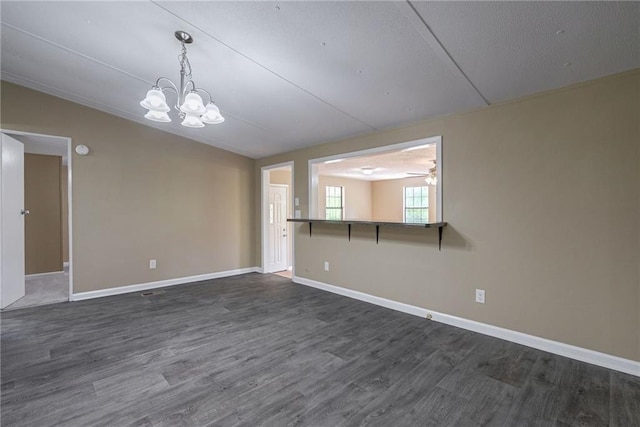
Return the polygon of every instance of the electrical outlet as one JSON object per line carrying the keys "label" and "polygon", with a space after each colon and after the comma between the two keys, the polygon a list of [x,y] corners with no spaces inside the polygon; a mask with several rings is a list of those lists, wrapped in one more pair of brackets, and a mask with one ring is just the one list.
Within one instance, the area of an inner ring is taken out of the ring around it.
{"label": "electrical outlet", "polygon": [[329,271],[329,263],[330,262],[326,261],[324,263],[324,271]]}
{"label": "electrical outlet", "polygon": [[156,260],[154,259],[149,261],[149,269],[156,269]]}
{"label": "electrical outlet", "polygon": [[485,290],[480,289],[476,289],[475,294],[475,302],[483,304],[485,303]]}
{"label": "electrical outlet", "polygon": [[296,219],[300,219],[302,217],[301,212],[301,210],[295,210],[294,215],[294,216]]}
{"label": "electrical outlet", "polygon": [[297,208],[299,205],[299,199],[300,198],[296,197],[294,199],[294,204]]}

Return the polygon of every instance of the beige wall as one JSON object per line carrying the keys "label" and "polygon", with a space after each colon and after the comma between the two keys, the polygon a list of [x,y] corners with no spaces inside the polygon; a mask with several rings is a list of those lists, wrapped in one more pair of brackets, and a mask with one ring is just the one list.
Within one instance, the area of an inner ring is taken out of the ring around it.
{"label": "beige wall", "polygon": [[367,181],[339,177],[319,175],[318,180],[318,218],[325,218],[326,196],[326,186],[342,186],[344,191],[343,195],[344,201],[344,215],[345,219],[371,220],[372,216],[372,187],[371,182]]}
{"label": "beige wall", "polygon": [[[425,186],[425,177],[413,177],[411,178],[376,181],[372,182],[372,218],[376,220],[385,221],[394,221],[401,222],[405,219],[403,210],[404,204],[404,187],[411,186]],[[437,213],[436,186],[429,186],[429,222],[436,222],[437,218]]]}
{"label": "beige wall", "polygon": [[[254,160],[15,85],[2,81],[2,128],[7,129],[71,137],[74,145],[85,144],[91,149],[89,156],[73,156],[73,253],[74,293],[255,266],[255,247]],[[148,269],[149,259],[156,259],[158,267],[154,270]]]}
{"label": "beige wall", "polygon": [[69,243],[68,220],[68,166],[62,166],[61,169],[60,180],[61,202],[61,208],[62,216],[61,220],[62,224],[61,226],[62,240],[62,254],[64,262],[69,262]]}
{"label": "beige wall", "polygon": [[56,156],[33,154],[24,154],[24,194],[25,208],[31,213],[25,217],[25,274],[36,274],[49,272],[62,271],[62,231],[61,227],[62,215],[60,183],[61,157]]}
{"label": "beige wall", "polygon": [[[256,161],[256,167],[295,160],[295,187],[303,217],[308,215],[308,160],[437,135],[443,135],[444,220],[451,224],[445,231],[442,252],[437,251],[437,230],[382,229],[380,245],[375,245],[375,231],[365,227],[354,227],[354,238],[349,242],[340,226],[314,226],[311,238],[306,225],[298,225],[296,234],[295,275],[586,348],[640,361],[640,158],[640,72],[634,71],[462,114],[444,116],[402,128],[321,145]],[[474,302],[474,289],[486,289],[486,305]],[[322,260],[331,261],[331,272],[323,271]]]}

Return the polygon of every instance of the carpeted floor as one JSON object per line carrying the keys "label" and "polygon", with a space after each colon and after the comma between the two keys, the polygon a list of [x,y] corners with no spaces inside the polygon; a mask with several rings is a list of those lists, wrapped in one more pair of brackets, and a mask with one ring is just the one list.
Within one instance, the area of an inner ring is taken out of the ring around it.
{"label": "carpeted floor", "polygon": [[4,310],[11,310],[19,308],[30,307],[54,303],[69,300],[69,278],[68,269],[63,272],[53,273],[29,277],[25,277],[25,296],[5,308]]}

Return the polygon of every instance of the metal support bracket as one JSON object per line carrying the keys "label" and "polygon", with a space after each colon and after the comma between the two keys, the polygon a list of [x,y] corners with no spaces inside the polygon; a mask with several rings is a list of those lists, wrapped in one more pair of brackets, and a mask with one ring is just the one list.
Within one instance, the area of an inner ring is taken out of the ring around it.
{"label": "metal support bracket", "polygon": [[350,242],[351,238],[351,224],[348,224],[348,239]]}
{"label": "metal support bracket", "polygon": [[438,227],[439,241],[439,252],[441,249],[442,243],[443,227],[441,226]]}
{"label": "metal support bracket", "polygon": [[378,244],[379,240],[379,230],[380,226],[378,225],[376,225],[376,244]]}

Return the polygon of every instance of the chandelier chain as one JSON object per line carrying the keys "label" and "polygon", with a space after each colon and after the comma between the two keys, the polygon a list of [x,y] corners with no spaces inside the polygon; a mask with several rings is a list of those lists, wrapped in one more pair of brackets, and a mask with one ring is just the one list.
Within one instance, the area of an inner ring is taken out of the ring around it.
{"label": "chandelier chain", "polygon": [[188,80],[192,78],[192,71],[191,66],[189,60],[187,56],[187,50],[185,45],[183,42],[182,47],[182,52],[179,56],[179,59],[181,67],[185,70],[185,76]]}

